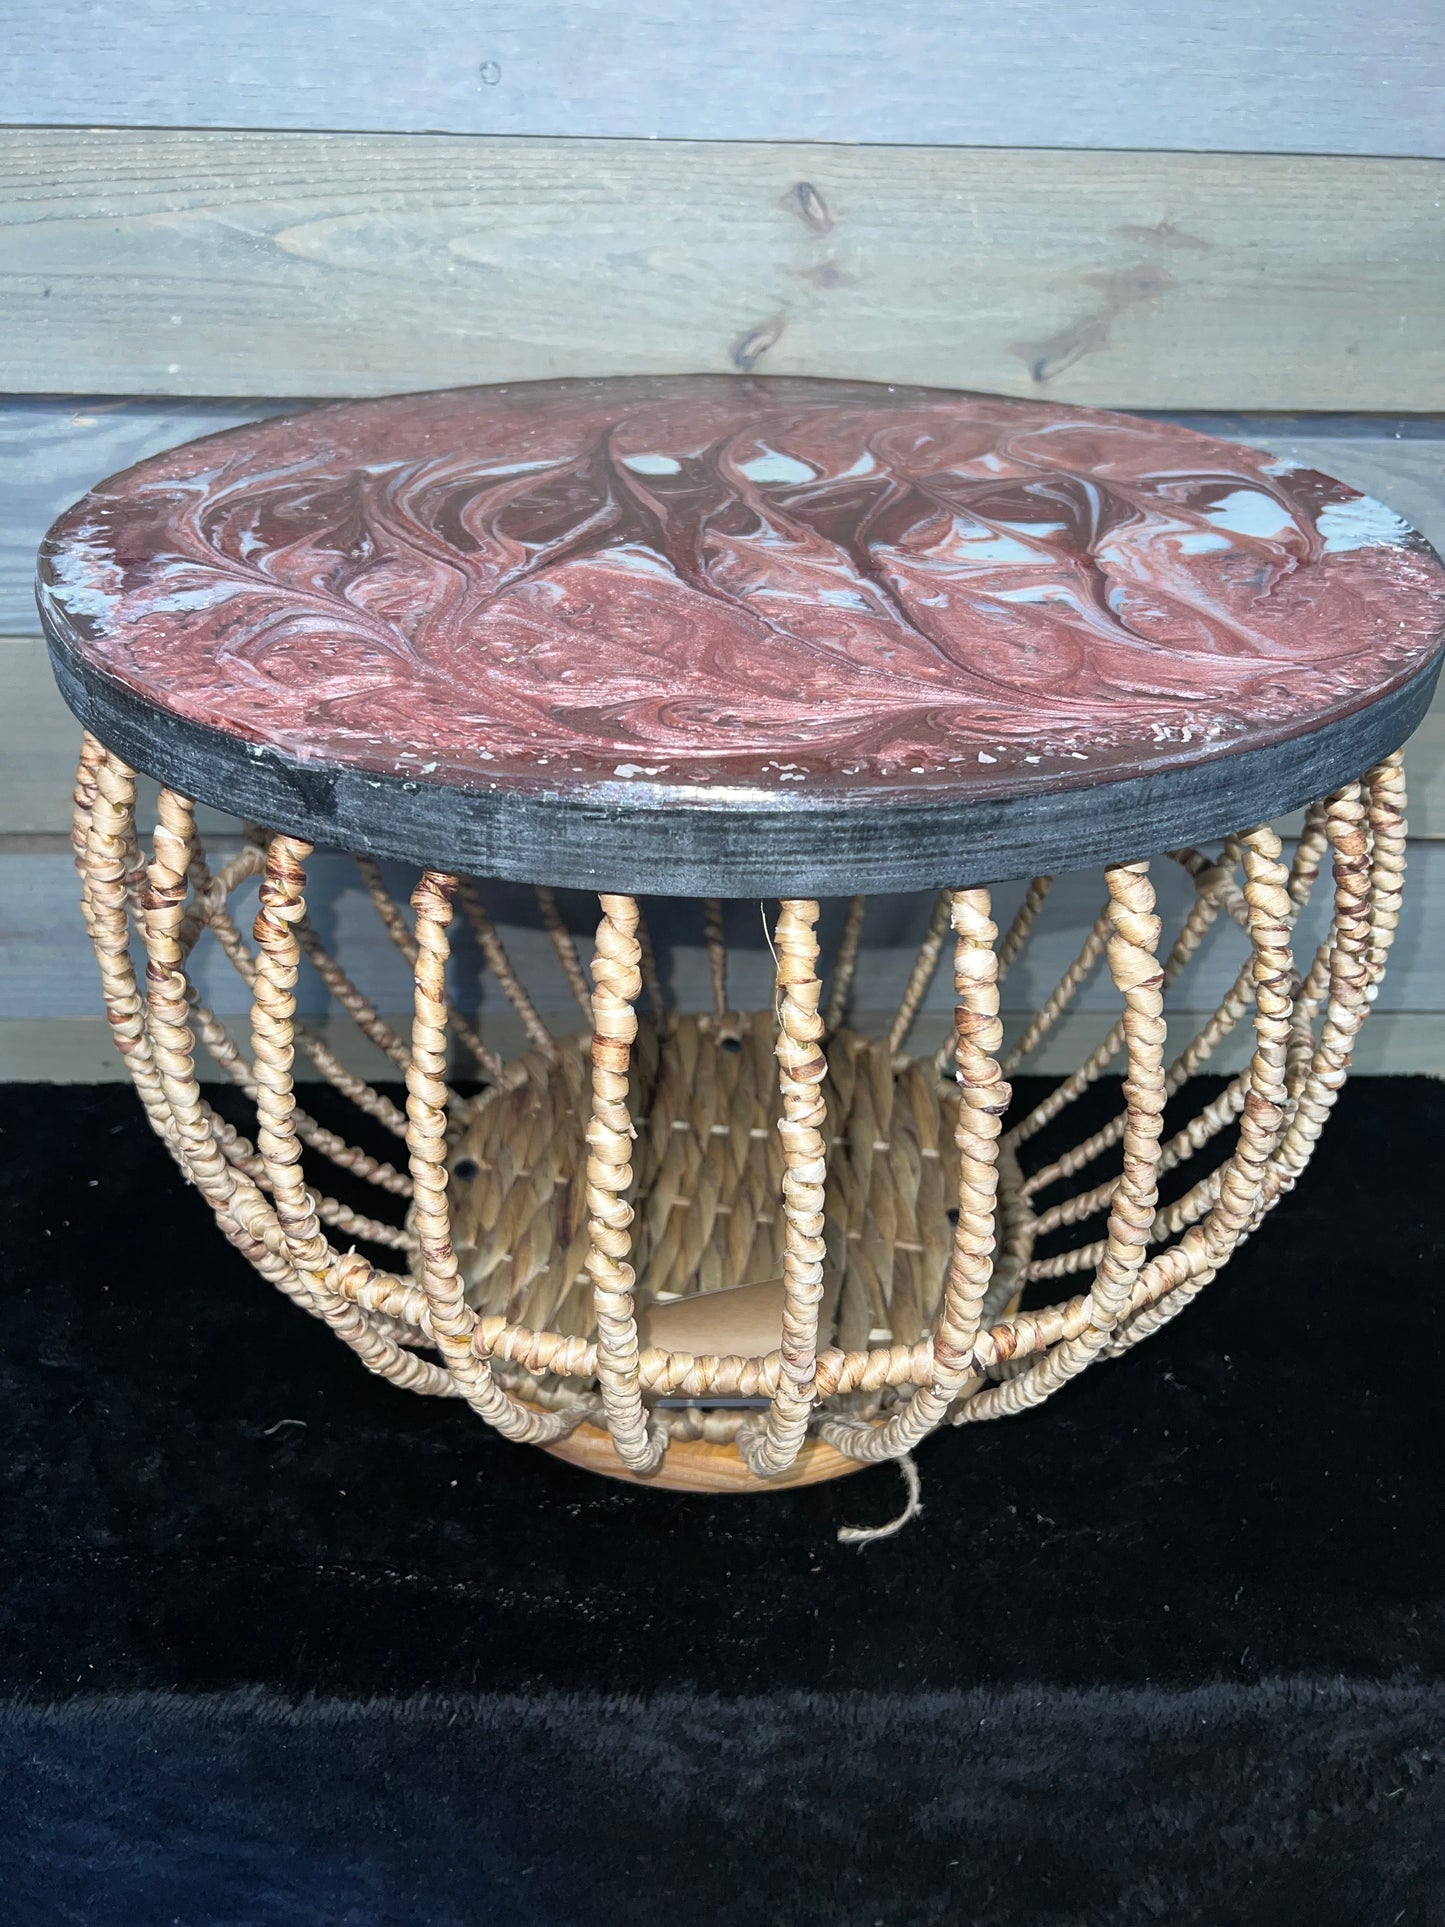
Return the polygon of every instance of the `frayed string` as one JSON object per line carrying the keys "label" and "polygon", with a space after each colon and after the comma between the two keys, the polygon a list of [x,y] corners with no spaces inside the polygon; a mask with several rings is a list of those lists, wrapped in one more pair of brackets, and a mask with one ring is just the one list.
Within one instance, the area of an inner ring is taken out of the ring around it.
{"label": "frayed string", "polygon": [[907,1494],[905,1506],[896,1518],[878,1527],[868,1528],[845,1526],[839,1528],[836,1536],[839,1544],[861,1546],[897,1535],[921,1512],[921,1479],[912,1455],[906,1454],[895,1461],[904,1480]]}

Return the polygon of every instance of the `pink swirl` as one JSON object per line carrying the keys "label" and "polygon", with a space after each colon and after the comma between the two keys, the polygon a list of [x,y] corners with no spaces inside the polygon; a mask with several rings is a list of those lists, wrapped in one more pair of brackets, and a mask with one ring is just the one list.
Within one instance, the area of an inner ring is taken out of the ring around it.
{"label": "pink swirl", "polygon": [[96,489],[55,525],[42,556],[42,597],[55,627],[101,669],[161,708],[298,757],[461,784],[568,788],[631,780],[678,791],[964,784],[979,793],[1130,773],[1296,734],[1359,707],[1425,667],[1445,625],[1445,569],[1398,517],[1341,484],[1237,445],[1136,418],[978,396],[825,382],[697,377],[519,385],[346,404],[209,438],[148,461]]}

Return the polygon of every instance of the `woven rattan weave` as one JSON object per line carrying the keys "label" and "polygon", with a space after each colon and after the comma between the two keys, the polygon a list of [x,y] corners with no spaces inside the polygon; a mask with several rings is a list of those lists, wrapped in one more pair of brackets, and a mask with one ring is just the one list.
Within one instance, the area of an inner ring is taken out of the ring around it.
{"label": "woven rattan weave", "polygon": [[[944,892],[888,1035],[865,1039],[844,1023],[864,904],[855,900],[825,983],[812,901],[784,901],[776,920],[777,1008],[741,1018],[728,1010],[720,918],[707,906],[717,1008],[709,1015],[637,1014],[652,969],[637,901],[603,897],[590,978],[546,891],[541,909],[592,1033],[552,1038],[509,965],[472,882],[429,870],[419,878],[407,918],[364,859],[365,885],[416,976],[411,1040],[387,1028],[306,922],[303,841],[258,835],[215,872],[208,867],[189,801],[166,790],[149,860],[136,841],[133,773],[87,736],[76,791],[75,842],[111,1023],[153,1124],[233,1242],[267,1279],[332,1328],[372,1370],[413,1391],[461,1398],[501,1431],[614,1473],[709,1489],[813,1480],[906,1452],[939,1425],[999,1417],[1043,1401],[1091,1362],[1133,1346],[1185,1306],[1300,1175],[1343,1079],[1398,922],[1404,859],[1403,778],[1395,756],[1312,809],[1288,867],[1269,828],[1231,838],[1217,859],[1192,848],[1170,854],[1194,880],[1193,908],[1166,942],[1144,861],[1108,868],[1102,910],[1077,959],[1012,1051],[1004,1054],[998,987],[1046,906],[1050,879],[1036,878],[1002,938],[985,889]],[[697,1356],[640,1344],[639,1309],[775,1277],[785,1281],[781,1344],[763,1355]],[[1104,1043],[1039,1106],[1013,1116],[1008,1083],[1098,966],[1117,986],[1122,1014]],[[533,1041],[524,1057],[501,1064],[446,994],[449,931],[460,903]],[[296,1018],[293,991],[303,955],[319,968],[340,1005],[406,1077],[406,1111],[354,1075]],[[1234,986],[1202,1030],[1170,1048],[1164,997],[1219,917],[1239,925],[1243,953]],[[396,1162],[380,1161],[315,1123],[296,1099],[296,1052],[399,1142]],[[1029,1145],[1041,1128],[1115,1066],[1124,1069],[1124,1110],[1072,1151],[1030,1168]],[[1162,1136],[1164,1105],[1242,1021],[1256,1033],[1251,1064],[1186,1125]],[[186,973],[199,942],[219,943],[254,994],[249,1051],[201,1001]],[[951,928],[956,1040],[942,1060],[909,1058],[905,1042]],[[223,1123],[196,1083],[198,1041],[256,1105],[253,1135]],[[1328,940],[1297,964],[1290,933],[1324,865],[1335,900]],[[302,1165],[308,1154],[376,1187],[376,1218],[330,1199]],[[1162,1177],[1222,1138],[1218,1165],[1161,1208]],[[249,945],[227,906],[257,876],[261,903]],[[817,1344],[825,1271],[839,1278],[832,1342]],[[1080,1241],[1044,1260],[1031,1255],[1041,1233],[1078,1225]],[[1074,1195],[1039,1212],[1032,1201],[1059,1178],[1092,1174]],[[453,1051],[484,1088],[465,1098],[449,1086]],[[130,956],[133,929],[149,958],[142,986]]]}

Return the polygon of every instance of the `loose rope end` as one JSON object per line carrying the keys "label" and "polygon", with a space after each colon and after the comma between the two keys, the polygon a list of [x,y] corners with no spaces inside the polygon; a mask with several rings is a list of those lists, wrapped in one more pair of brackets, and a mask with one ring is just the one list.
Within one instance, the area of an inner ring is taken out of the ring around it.
{"label": "loose rope end", "polygon": [[904,1480],[907,1495],[904,1508],[894,1519],[880,1526],[871,1528],[844,1526],[839,1528],[836,1535],[838,1543],[860,1547],[897,1535],[922,1511],[921,1492],[921,1480],[913,1456],[906,1454],[895,1461]]}

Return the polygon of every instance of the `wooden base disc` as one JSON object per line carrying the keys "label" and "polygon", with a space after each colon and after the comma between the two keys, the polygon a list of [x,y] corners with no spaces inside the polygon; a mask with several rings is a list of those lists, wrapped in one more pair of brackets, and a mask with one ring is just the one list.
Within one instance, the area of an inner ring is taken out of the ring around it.
{"label": "wooden base disc", "polygon": [[760,1478],[748,1468],[732,1444],[699,1440],[673,1441],[656,1473],[645,1476],[630,1471],[619,1459],[607,1432],[585,1423],[566,1438],[543,1448],[554,1456],[587,1470],[630,1483],[671,1490],[713,1493],[759,1493],[827,1481],[866,1469],[861,1463],[843,1455],[820,1439],[807,1439],[791,1469],[774,1478]]}

